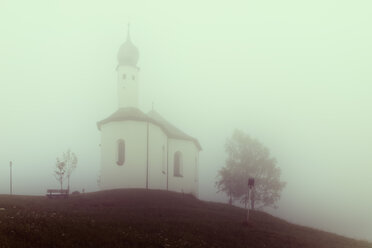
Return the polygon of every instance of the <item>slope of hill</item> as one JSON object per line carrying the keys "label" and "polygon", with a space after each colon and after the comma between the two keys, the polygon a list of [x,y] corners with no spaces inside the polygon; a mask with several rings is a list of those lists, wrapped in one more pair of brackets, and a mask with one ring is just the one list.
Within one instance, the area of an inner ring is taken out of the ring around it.
{"label": "slope of hill", "polygon": [[372,247],[372,244],[347,238],[333,234],[291,224],[262,212],[253,211],[251,215],[251,224],[247,226],[241,224],[246,212],[242,209],[223,204],[200,201],[189,195],[162,191],[133,189],[105,191],[75,196],[65,199],[50,199],[38,196],[0,196],[0,247],[129,247],[313,247],[341,248],[360,247]]}

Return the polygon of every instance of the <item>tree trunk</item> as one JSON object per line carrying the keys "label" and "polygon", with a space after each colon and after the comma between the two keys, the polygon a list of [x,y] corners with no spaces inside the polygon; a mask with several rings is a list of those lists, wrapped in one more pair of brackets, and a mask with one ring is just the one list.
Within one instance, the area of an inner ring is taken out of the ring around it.
{"label": "tree trunk", "polygon": [[70,176],[67,177],[68,181],[68,188],[67,188],[69,193],[70,189]]}

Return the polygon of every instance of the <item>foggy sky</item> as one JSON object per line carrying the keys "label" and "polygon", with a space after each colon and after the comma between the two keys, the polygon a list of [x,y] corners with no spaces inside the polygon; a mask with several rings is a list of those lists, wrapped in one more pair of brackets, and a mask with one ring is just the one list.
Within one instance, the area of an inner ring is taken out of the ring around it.
{"label": "foggy sky", "polygon": [[200,199],[224,201],[224,196],[215,194],[214,184],[218,170],[223,166],[226,158],[224,144],[235,128],[240,128],[266,145],[282,170],[282,179],[287,182],[278,209],[270,212],[289,221],[353,237],[372,240],[372,160],[371,156],[372,140],[371,92],[372,88],[371,62],[372,58],[372,3],[368,1],[262,1],[189,1],[180,3],[175,1],[52,1],[5,1],[0,10],[0,111],[1,115],[0,134],[0,195],[9,193],[9,160],[13,161],[14,193],[19,194],[45,194],[46,189],[59,186],[53,175],[55,159],[69,148],[78,155],[78,166],[71,179],[72,190],[98,191],[96,182],[100,164],[100,134],[95,123],[117,110],[116,79],[117,51],[126,38],[127,22],[131,22],[131,36],[140,53],[140,108],[147,113],[152,106],[168,120],[187,133],[199,139],[203,149],[200,155]]}

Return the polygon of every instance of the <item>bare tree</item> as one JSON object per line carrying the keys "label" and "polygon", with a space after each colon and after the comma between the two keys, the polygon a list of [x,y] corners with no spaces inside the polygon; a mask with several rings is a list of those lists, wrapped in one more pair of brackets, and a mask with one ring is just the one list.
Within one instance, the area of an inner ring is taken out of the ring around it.
{"label": "bare tree", "polygon": [[65,163],[66,175],[68,183],[68,190],[70,190],[70,179],[72,172],[76,169],[78,161],[77,157],[75,153],[71,152],[71,150],[70,149],[63,153],[63,162]]}
{"label": "bare tree", "polygon": [[60,188],[62,191],[63,187],[63,182],[65,178],[66,168],[66,164],[62,161],[60,161],[57,157],[56,165],[56,169],[54,175],[56,179],[60,184]]}

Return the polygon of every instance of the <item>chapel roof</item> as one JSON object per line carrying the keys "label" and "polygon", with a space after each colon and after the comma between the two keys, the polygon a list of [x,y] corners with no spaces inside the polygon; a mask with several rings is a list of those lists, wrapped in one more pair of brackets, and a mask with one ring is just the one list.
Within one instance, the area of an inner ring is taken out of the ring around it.
{"label": "chapel roof", "polygon": [[185,133],[173,125],[165,119],[158,113],[154,110],[151,110],[147,115],[151,118],[158,122],[159,124],[167,130],[166,132],[170,137],[175,138],[189,140],[193,141],[197,147],[201,150],[202,150],[201,146],[196,138],[194,138]]}
{"label": "chapel roof", "polygon": [[160,127],[166,134],[170,138],[178,139],[187,140],[193,141],[196,146],[197,146],[199,150],[202,150],[201,146],[198,140],[188,135],[173,125],[161,116],[160,114],[153,110],[146,114],[140,110],[136,108],[131,107],[121,108],[119,109],[108,117],[96,123],[99,130],[101,130],[101,126],[108,123],[113,122],[129,120],[150,122]]}

